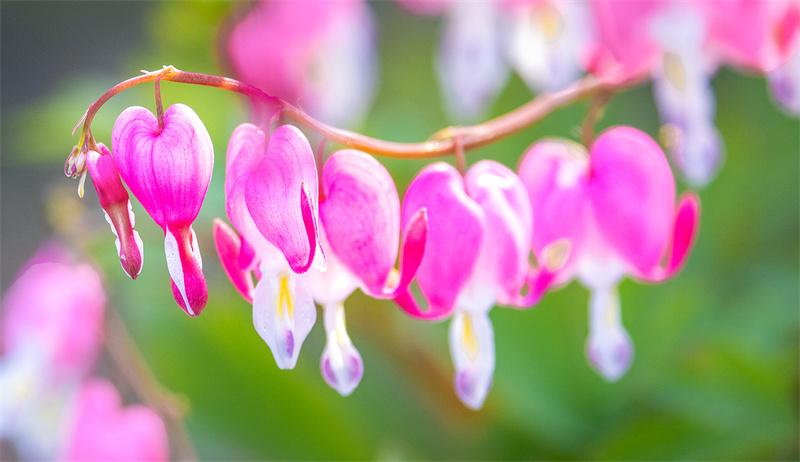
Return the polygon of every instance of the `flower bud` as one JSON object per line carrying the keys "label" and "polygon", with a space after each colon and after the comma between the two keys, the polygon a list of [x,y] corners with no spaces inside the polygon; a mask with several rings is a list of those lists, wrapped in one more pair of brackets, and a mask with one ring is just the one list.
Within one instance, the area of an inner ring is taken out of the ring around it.
{"label": "flower bud", "polygon": [[138,233],[134,229],[135,220],[127,191],[122,184],[119,174],[109,150],[102,144],[98,144],[99,152],[92,150],[88,152],[87,161],[88,170],[91,176],[107,221],[116,237],[116,244],[117,250],[123,270],[134,280],[141,272],[143,261],[143,245]]}

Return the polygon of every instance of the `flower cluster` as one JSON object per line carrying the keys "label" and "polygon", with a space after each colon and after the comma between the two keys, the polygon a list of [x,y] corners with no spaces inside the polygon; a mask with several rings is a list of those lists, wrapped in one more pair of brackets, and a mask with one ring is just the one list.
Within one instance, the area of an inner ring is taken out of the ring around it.
{"label": "flower cluster", "polygon": [[0,438],[12,441],[21,457],[33,460],[123,460],[166,461],[168,457],[167,435],[163,421],[153,410],[140,405],[122,407],[119,392],[108,380],[90,376],[103,342],[106,297],[98,273],[88,264],[74,264],[62,249],[51,246],[43,249],[28,264],[5,296],[0,366]]}
{"label": "flower cluster", "polygon": [[[159,81],[212,86],[246,95],[251,103],[251,121],[235,128],[227,145],[224,188],[227,219],[215,219],[212,237],[223,268],[238,293],[252,306],[254,328],[269,347],[279,368],[294,369],[321,304],[327,341],[319,363],[324,380],[342,395],[351,394],[363,377],[364,363],[346,328],[344,302],[357,288],[371,298],[390,300],[411,317],[436,321],[450,319],[450,349],[455,368],[454,389],[468,407],[481,408],[491,386],[496,352],[489,311],[496,305],[525,309],[536,305],[549,290],[577,280],[590,290],[587,354],[590,363],[606,380],[617,380],[630,368],[634,345],[622,322],[617,286],[625,276],[653,284],[677,274],[689,254],[699,223],[699,198],[690,192],[676,198],[676,184],[666,156],[655,139],[633,127],[614,127],[593,139],[594,112],[587,115],[582,146],[566,139],[537,140],[525,153],[516,171],[491,160],[480,160],[467,169],[463,152],[512,134],[556,108],[582,98],[594,98],[593,112],[621,88],[651,77],[672,160],[696,187],[713,176],[722,145],[715,127],[710,78],[721,63],[766,72],[779,102],[797,113],[800,90],[800,9],[796,2],[735,0],[618,2],[614,1],[507,0],[462,2],[451,0],[397,0],[413,13],[444,17],[444,36],[437,57],[437,71],[450,112],[460,120],[479,116],[501,89],[512,66],[533,89],[550,93],[486,123],[443,130],[425,143],[393,143],[333,127],[301,110],[300,105],[329,122],[353,123],[367,108],[375,83],[373,31],[369,7],[361,0],[312,0],[303,3],[259,2],[232,24],[225,37],[225,52],[239,80],[166,68],[121,82],[87,109],[79,142],[64,167],[69,177],[89,172],[115,237],[122,269],[133,279],[142,271],[143,245],[135,229],[128,189],[164,232],[167,267],[175,300],[189,316],[199,316],[208,299],[199,243],[192,227],[204,200],[213,171],[214,151],[209,133],[193,109],[178,103],[162,111]],[[145,82],[156,82],[156,115],[141,107],[127,108],[114,123],[111,150],[94,140],[89,124],[102,104],[120,91]],[[368,153],[420,158],[456,154],[458,168],[439,161],[422,169],[401,197],[389,172]],[[289,120],[322,137],[316,153],[303,132]],[[349,147],[326,155],[328,141]],[[584,71],[593,75],[574,83]]]}
{"label": "flower cluster", "polygon": [[[617,379],[629,366],[633,348],[622,325],[615,286],[625,274],[648,282],[664,280],[677,271],[688,253],[697,223],[698,200],[690,194],[675,205],[675,181],[660,147],[647,134],[629,127],[613,128],[599,137],[586,155],[585,148],[563,139],[536,142],[522,160],[518,174],[495,161],[479,161],[463,174],[448,164],[438,162],[423,169],[409,186],[402,203],[390,173],[374,158],[360,150],[337,150],[322,163],[322,153],[315,154],[302,131],[290,124],[265,128],[246,122],[235,129],[227,146],[225,187],[226,209],[232,228],[222,220],[214,221],[214,242],[224,270],[243,299],[253,304],[253,326],[271,350],[279,368],[295,367],[304,341],[317,319],[315,303],[323,307],[327,340],[320,365],[324,380],[343,395],[351,394],[362,377],[364,364],[346,329],[344,301],[357,288],[371,297],[391,300],[413,317],[432,320],[451,319],[450,346],[456,371],[455,389],[467,406],[480,408],[490,387],[495,362],[494,343],[489,311],[496,304],[525,308],[535,305],[548,289],[576,277],[592,291],[588,355],[593,366],[609,380]],[[125,109],[113,127],[113,154],[101,145],[99,153],[89,151],[90,172],[116,236],[123,269],[133,277],[141,268],[141,242],[131,227],[133,222],[120,176],[165,234],[165,252],[175,300],[191,316],[199,314],[208,298],[198,244],[191,226],[204,199],[213,163],[213,151],[208,133],[192,109],[178,104],[167,109],[161,123],[143,107]],[[120,244],[123,235],[134,244]],[[532,252],[538,265],[529,264]]]}
{"label": "flower cluster", "polygon": [[639,1],[599,0],[580,2],[565,0],[495,0],[472,2],[449,0],[396,0],[408,10],[419,15],[440,15],[444,17],[443,36],[437,59],[440,80],[447,105],[456,121],[479,118],[503,87],[511,66],[534,91],[550,91],[565,88],[586,71],[602,79],[620,80],[652,77],[654,95],[664,126],[664,134],[673,160],[692,184],[702,187],[712,179],[718,168],[723,145],[714,123],[715,105],[710,80],[722,64],[767,75],[775,98],[790,113],[800,116],[800,4],[792,0],[643,0]]}

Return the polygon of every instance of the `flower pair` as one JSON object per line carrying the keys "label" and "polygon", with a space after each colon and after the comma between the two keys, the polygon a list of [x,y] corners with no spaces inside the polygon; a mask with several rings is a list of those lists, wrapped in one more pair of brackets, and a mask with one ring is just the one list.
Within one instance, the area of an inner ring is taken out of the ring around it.
{"label": "flower pair", "polygon": [[313,152],[306,138],[297,128],[287,125],[278,127],[269,134],[251,124],[243,124],[234,131],[228,145],[225,188],[227,214],[238,235],[220,220],[215,222],[215,242],[223,267],[236,288],[245,299],[253,302],[254,327],[271,349],[279,368],[294,368],[301,346],[316,320],[315,301],[323,305],[328,340],[321,361],[321,370],[326,381],[343,395],[350,394],[362,378],[363,364],[346,331],[343,302],[358,287],[371,296],[379,298],[396,298],[405,291],[418,266],[425,240],[426,218],[424,211],[411,220],[404,238],[400,272],[394,269],[399,243],[399,199],[391,176],[375,159],[361,152],[349,150],[335,152],[325,164],[320,182]]}
{"label": "flower pair", "polygon": [[134,217],[128,193],[122,183],[122,179],[148,213],[165,233],[165,252],[173,294],[178,304],[191,316],[197,316],[207,303],[207,290],[202,268],[202,260],[196,235],[191,225],[198,214],[210,182],[213,166],[213,147],[209,134],[196,114],[188,106],[177,104],[168,108],[160,121],[147,109],[140,107],[129,107],[118,117],[113,129],[112,140],[113,154],[101,143],[88,150],[86,157],[86,167],[92,179],[107,220],[116,237],[116,245],[122,267],[129,276],[135,279],[141,271],[143,263],[143,245],[138,233],[134,229]]}

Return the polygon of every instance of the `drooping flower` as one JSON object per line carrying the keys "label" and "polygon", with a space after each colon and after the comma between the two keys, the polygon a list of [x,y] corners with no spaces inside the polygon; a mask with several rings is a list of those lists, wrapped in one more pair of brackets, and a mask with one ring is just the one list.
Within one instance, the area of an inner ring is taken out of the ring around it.
{"label": "drooping flower", "polygon": [[363,373],[363,362],[346,331],[343,302],[358,286],[367,294],[376,298],[407,299],[408,287],[416,272],[423,255],[427,228],[427,215],[423,209],[410,222],[404,233],[400,271],[394,269],[400,241],[400,202],[394,182],[386,169],[374,158],[360,151],[342,150],[333,154],[326,162],[322,172],[320,212],[323,245],[327,250],[326,255],[328,264],[326,272],[312,271],[308,276],[314,299],[323,306],[327,340],[321,361],[321,370],[326,382],[344,396],[349,395],[358,384]]}
{"label": "drooping flower", "polygon": [[510,63],[532,90],[539,91],[554,91],[563,89],[576,80],[581,75],[592,35],[592,25],[588,6],[584,3],[565,0],[509,0],[505,4],[506,13],[510,20],[510,34],[508,46]]}
{"label": "drooping flower", "polygon": [[34,459],[50,459],[54,457],[59,445],[74,388],[92,366],[100,350],[103,334],[102,330],[106,301],[99,275],[90,265],[70,263],[64,251],[57,248],[37,253],[8,291],[3,301],[2,333],[0,337],[0,403],[0,439],[12,440],[21,456]]}
{"label": "drooping flower", "polygon": [[[518,177],[509,169],[493,161],[481,161],[472,166],[464,179],[450,164],[438,163],[428,166],[413,180],[406,193],[402,208],[403,221],[407,226],[419,210],[428,210],[428,232],[424,256],[416,276],[420,290],[428,305],[428,310],[423,310],[414,305],[401,305],[412,316],[427,319],[442,319],[452,315],[450,334],[451,352],[456,369],[455,388],[460,399],[471,408],[480,408],[490,387],[495,363],[493,333],[488,314],[494,304],[531,305],[542,295],[547,286],[531,282],[536,279],[529,274],[528,259],[533,222],[533,216],[526,192]],[[519,294],[527,285],[530,291],[525,298]]]}
{"label": "drooping flower", "polygon": [[[225,183],[227,215],[241,238],[220,221],[215,222],[215,241],[223,267],[244,297],[253,301],[253,319],[256,330],[269,346],[280,368],[289,369],[295,366],[303,342],[316,320],[316,310],[306,281],[299,276],[313,267],[324,269],[326,260],[319,246],[318,215],[318,181],[314,155],[306,138],[297,128],[287,125],[276,128],[269,136],[253,124],[243,124],[235,129],[228,144]],[[255,272],[259,279],[253,290],[251,281]]]}
{"label": "drooping flower", "polygon": [[174,104],[164,112],[162,126],[150,111],[142,107],[129,107],[117,118],[113,130],[113,157],[121,177],[148,213],[165,232],[165,252],[174,298],[189,316],[197,316],[205,306],[208,294],[202,267],[202,260],[196,236],[191,226],[199,212],[209,184],[213,168],[213,145],[206,129],[194,111],[183,104]]}
{"label": "drooping flower", "polygon": [[[719,65],[725,63],[762,72],[771,72],[787,64],[792,44],[800,34],[800,7],[794,2],[782,0],[761,1],[743,0],[686,2],[665,0],[634,2],[621,2],[609,0],[593,0],[591,4],[594,15],[597,34],[588,63],[590,71],[602,78],[613,79],[626,79],[652,75],[655,96],[660,115],[665,124],[666,139],[672,159],[694,186],[704,186],[714,177],[719,167],[723,145],[714,123],[715,101],[710,82]],[[779,98],[792,91],[792,80],[779,78]]]}
{"label": "drooping flower", "polygon": [[505,59],[500,14],[497,8],[489,0],[475,2],[455,2],[446,14],[442,39],[437,57],[437,73],[445,98],[446,105],[452,118],[457,121],[473,120],[482,117],[487,109],[503,87],[508,77],[508,67]]}
{"label": "drooping flower", "polygon": [[100,461],[129,461],[156,462],[169,460],[169,453],[166,428],[161,418],[151,409],[141,405],[123,407],[118,391],[110,382],[100,379],[91,379],[83,383],[79,391],[73,415],[69,423],[67,437],[59,459],[67,461],[89,460]]}
{"label": "drooping flower", "polygon": [[669,149],[675,163],[693,185],[702,186],[708,183],[718,171],[722,153],[722,141],[714,123],[715,109],[715,99],[711,83],[711,78],[716,69],[715,59],[705,46],[708,25],[699,11],[678,5],[661,11],[651,20],[649,32],[660,48],[662,57],[653,68],[653,89],[658,110],[666,128],[665,132]]}
{"label": "drooping flower", "polygon": [[531,243],[534,251],[539,257],[555,242],[567,242],[570,248],[569,257],[555,277],[557,284],[576,278],[591,291],[587,355],[592,365],[608,380],[617,380],[628,370],[633,356],[632,342],[622,323],[616,286],[625,275],[648,282],[660,282],[676,274],[684,263],[695,236],[700,205],[696,196],[688,193],[675,205],[675,183],[662,149],[646,134],[632,127],[617,127],[604,132],[594,143],[588,156],[583,147],[569,141],[557,140],[540,141],[532,146],[520,164],[520,176],[527,189],[537,222]]}
{"label": "drooping flower", "polygon": [[369,108],[374,91],[376,75],[375,31],[369,8],[362,0],[306,0],[302,2],[261,1],[233,27],[227,39],[226,50],[231,66],[239,78],[262,89],[268,93],[304,107],[321,120],[336,125],[351,125],[358,122]]}
{"label": "drooping flower", "polygon": [[129,196],[120,179],[118,171],[110,152],[104,144],[98,144],[99,151],[89,150],[87,157],[86,166],[91,177],[106,218],[116,238],[115,243],[122,267],[128,276],[135,280],[141,271],[143,263],[143,245],[138,233],[134,228],[135,220]]}

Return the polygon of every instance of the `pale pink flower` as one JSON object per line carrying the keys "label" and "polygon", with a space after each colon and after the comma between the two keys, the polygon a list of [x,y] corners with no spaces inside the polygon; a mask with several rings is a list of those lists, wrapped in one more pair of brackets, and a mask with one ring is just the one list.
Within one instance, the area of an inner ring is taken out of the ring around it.
{"label": "pale pink flower", "polygon": [[166,428],[161,418],[152,410],[142,405],[123,406],[118,392],[110,382],[100,379],[90,379],[83,383],[79,391],[69,424],[69,432],[58,460],[67,461],[130,461],[153,462],[168,461],[169,451]]}
{"label": "pale pink flower", "polygon": [[[215,223],[215,237],[217,249],[224,268],[239,291],[253,302],[253,319],[256,330],[270,347],[279,367],[285,369],[294,367],[302,344],[316,320],[316,309],[306,281],[298,276],[313,267],[324,269],[326,260],[319,246],[318,213],[318,180],[313,152],[306,138],[297,128],[287,125],[276,128],[269,136],[253,124],[241,124],[233,133],[228,145],[225,186],[227,214],[241,239],[220,220]],[[259,279],[254,289],[252,282],[253,272]]]}
{"label": "pale pink flower", "polygon": [[[491,384],[495,361],[493,333],[488,311],[497,303],[528,306],[536,302],[548,285],[539,283],[528,267],[533,219],[530,203],[521,181],[511,170],[493,161],[481,161],[472,166],[464,179],[450,164],[438,163],[428,166],[413,180],[406,193],[402,208],[403,221],[407,226],[420,210],[427,210],[428,230],[424,255],[416,276],[420,290],[428,305],[426,311],[414,304],[400,305],[412,316],[427,319],[441,319],[452,315],[450,338],[451,351],[456,370],[455,389],[460,399],[471,408],[480,409]],[[530,291],[525,298],[520,295],[527,285]]]}
{"label": "pale pink flower", "polygon": [[75,386],[90,369],[99,353],[103,336],[103,322],[106,299],[98,273],[88,264],[73,264],[64,250],[57,246],[50,245],[37,252],[8,291],[3,301],[3,315],[0,343],[0,438],[12,441],[21,457],[36,459],[51,459],[58,449]]}
{"label": "pale pink flower", "polygon": [[366,3],[360,0],[305,0],[300,2],[282,1],[260,1],[240,20],[235,24],[227,38],[226,51],[231,65],[237,77],[260,88],[271,95],[276,96],[303,107],[322,120],[337,125],[351,125],[359,121],[369,108],[375,85],[375,34],[372,17]]}
{"label": "pale pink flower", "polygon": [[395,185],[388,171],[374,158],[360,151],[342,150],[333,154],[326,162],[322,172],[320,212],[323,240],[328,264],[326,272],[313,271],[309,273],[310,285],[314,299],[324,307],[327,340],[321,361],[321,369],[326,382],[343,395],[349,395],[358,384],[363,373],[363,363],[346,330],[343,304],[346,298],[358,287],[371,297],[408,300],[408,287],[416,272],[423,255],[427,228],[427,215],[423,209],[410,222],[405,231],[399,272],[394,268],[400,242],[400,202]]}
{"label": "pale pink flower", "polygon": [[575,277],[591,291],[589,336],[586,352],[592,364],[607,380],[616,380],[626,372],[632,360],[633,350],[630,338],[623,326],[616,286],[625,275],[649,282],[660,282],[674,275],[685,261],[696,233],[699,210],[698,198],[690,194],[684,196],[676,206],[674,180],[665,157],[659,146],[645,133],[631,127],[617,127],[606,131],[595,141],[588,156],[583,147],[569,141],[551,140],[534,143],[520,164],[520,176],[527,189],[537,222],[531,243],[534,251],[540,258],[556,244],[570,249],[565,265],[555,275],[557,283],[565,283]]}

